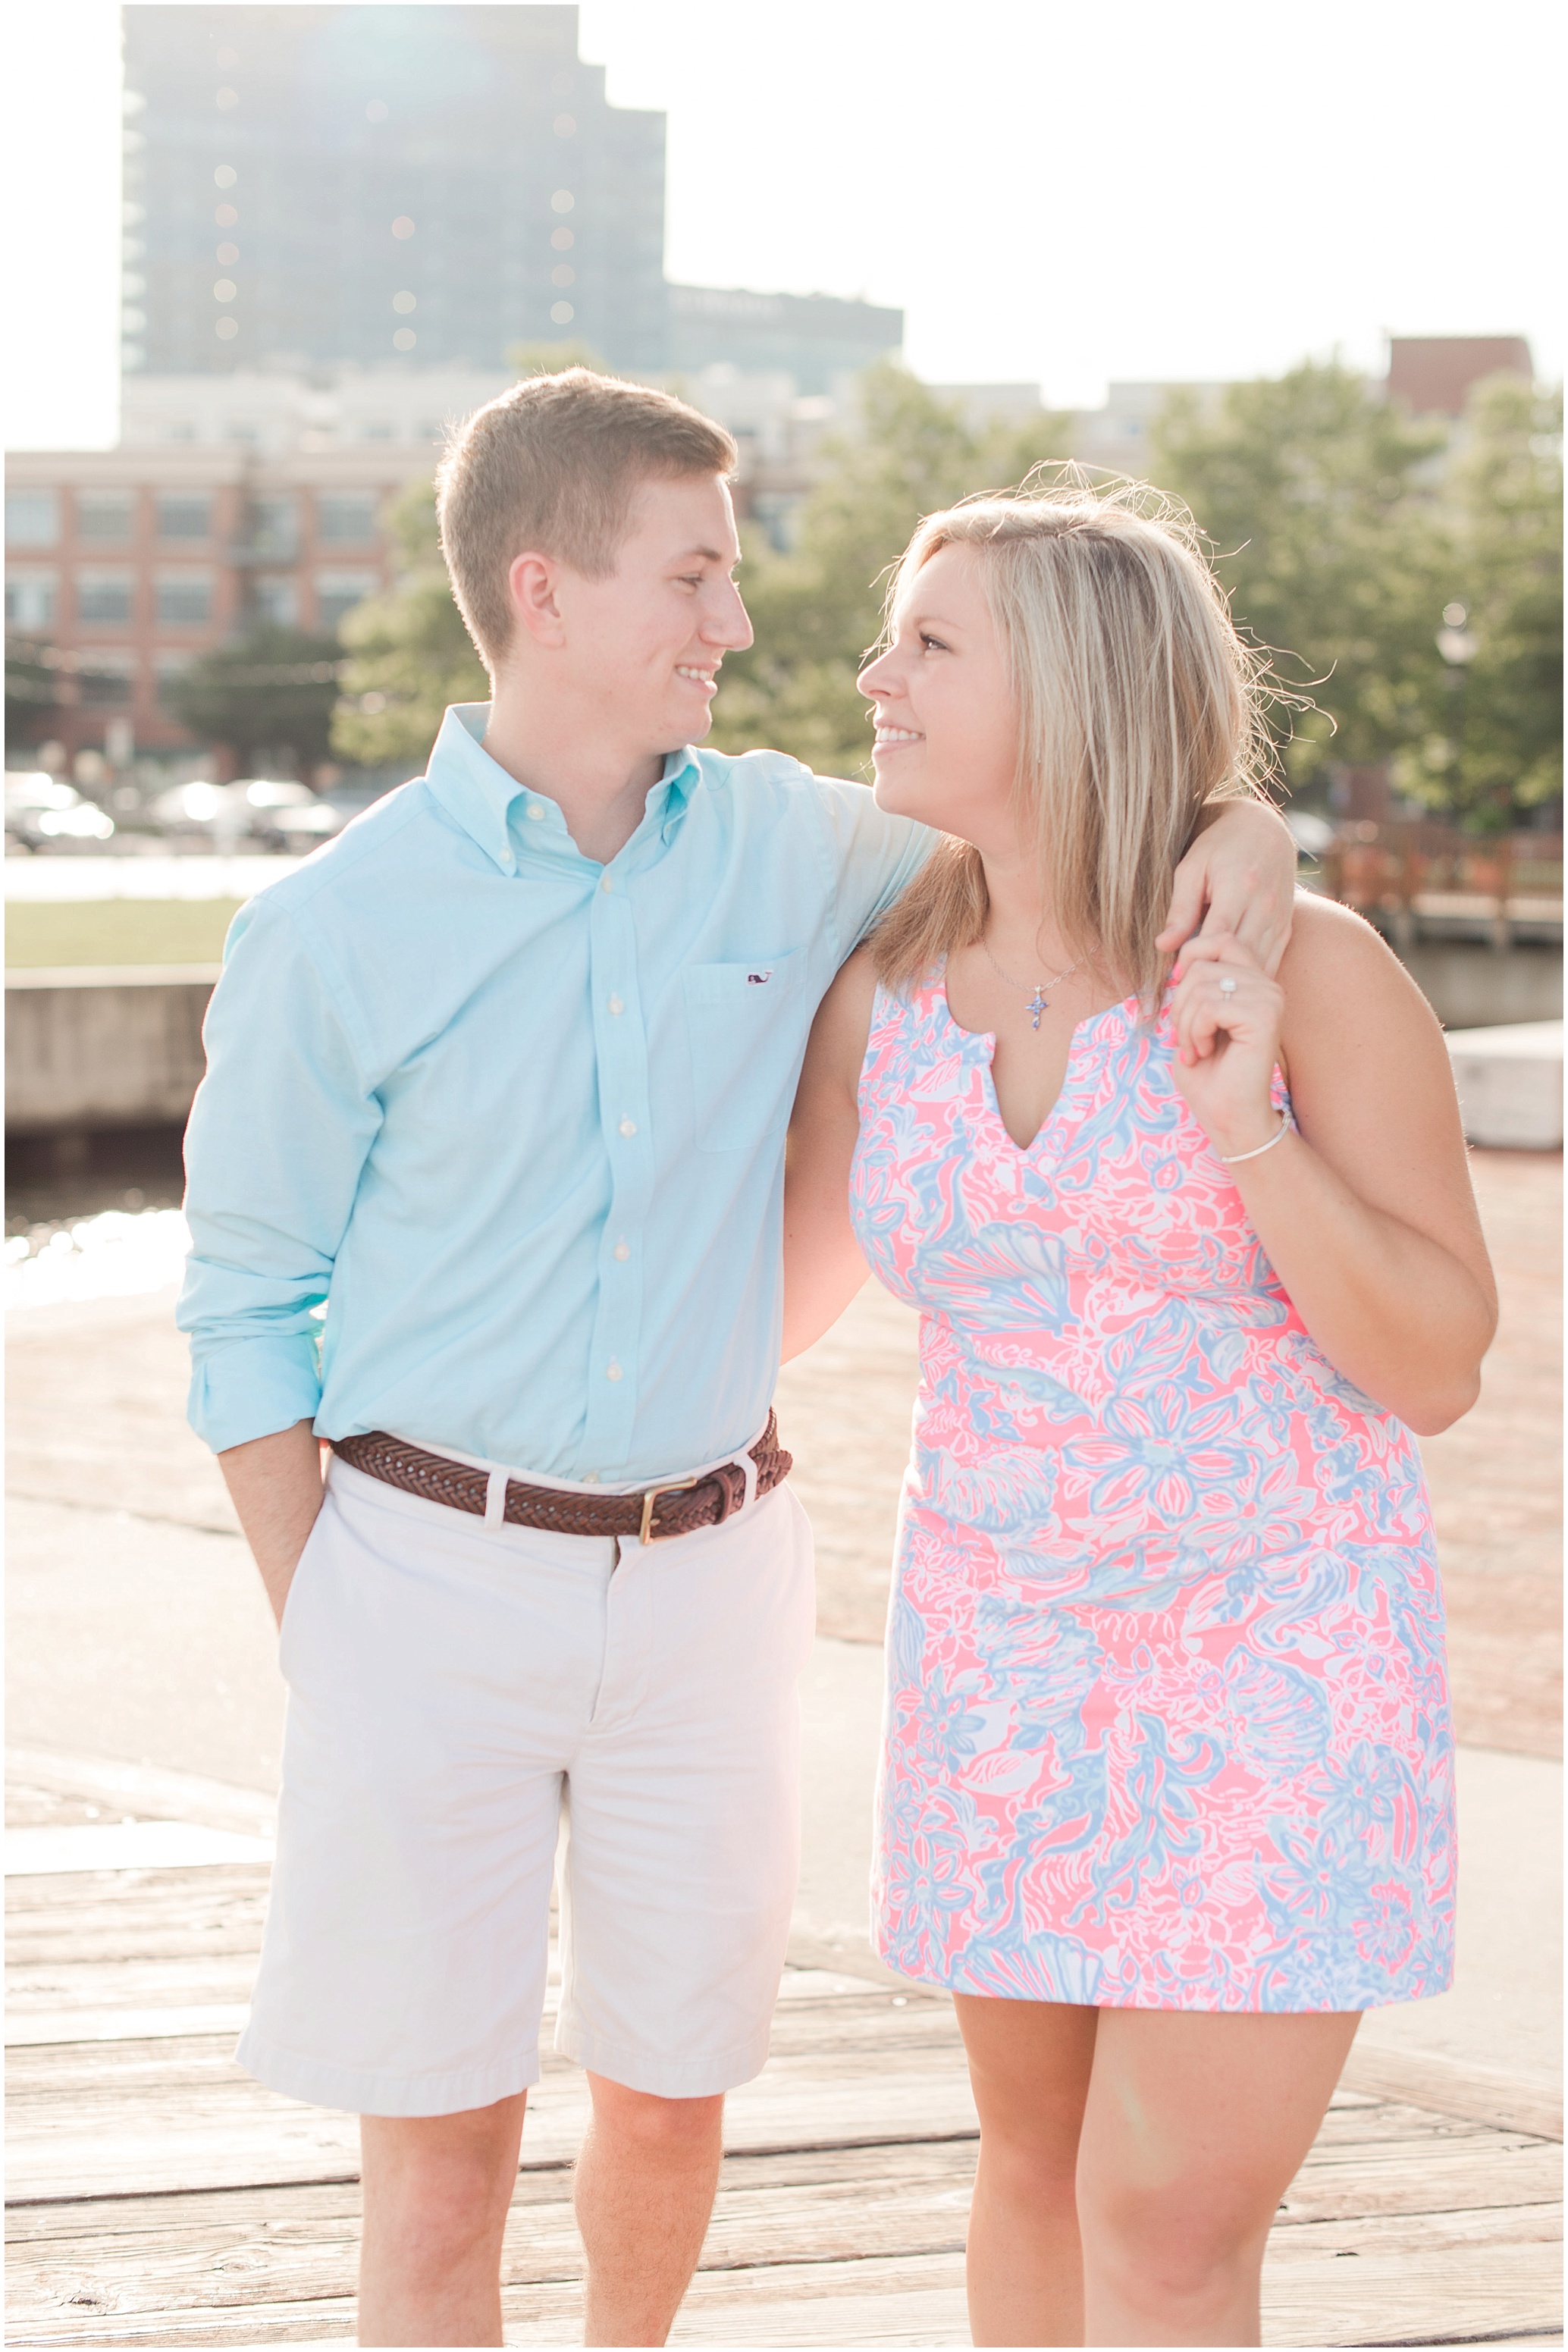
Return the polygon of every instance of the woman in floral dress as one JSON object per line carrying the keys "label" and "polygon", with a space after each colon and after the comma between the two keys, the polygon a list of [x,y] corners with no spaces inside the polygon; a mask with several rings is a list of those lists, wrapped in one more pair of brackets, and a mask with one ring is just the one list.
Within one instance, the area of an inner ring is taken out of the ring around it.
{"label": "woman in floral dress", "polygon": [[1265,759],[1260,679],[1184,518],[1131,486],[977,501],[923,523],[897,572],[885,646],[861,677],[877,711],[876,796],[948,836],[878,935],[847,964],[817,1017],[791,1132],[785,1354],[815,1340],[871,1270],[921,1313],[921,1376],[898,1538],[873,1899],[878,1948],[902,1975],[953,1991],[983,2126],[968,2268],[976,2344],[1257,2344],[1262,2248],[1278,2202],[1314,2137],[1363,2008],[1436,1994],[1451,1981],[1455,1864],[1451,1755],[1439,1580],[1415,1433],[1441,1431],[1473,1403],[1496,1310],[1442,1034],[1419,992],[1372,930],[1341,907],[1303,898],[1277,979],[1224,934],[1190,940],[1172,971],[1153,938],[1172,873],[1206,801],[1254,789]]}

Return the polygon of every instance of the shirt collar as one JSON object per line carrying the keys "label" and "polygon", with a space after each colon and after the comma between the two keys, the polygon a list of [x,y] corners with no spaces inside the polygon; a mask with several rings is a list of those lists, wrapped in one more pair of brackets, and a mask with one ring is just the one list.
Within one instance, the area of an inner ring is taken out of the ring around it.
{"label": "shirt collar", "polygon": [[[490,707],[487,702],[448,706],[427,766],[426,782],[437,801],[502,871],[512,874],[518,867],[516,835],[510,820],[519,801],[537,802],[552,822],[525,830],[547,836],[564,831],[557,804],[529,793],[482,749]],[[695,754],[688,745],[667,755],[660,779],[648,794],[646,813],[634,841],[656,831],[666,841],[700,781]]]}

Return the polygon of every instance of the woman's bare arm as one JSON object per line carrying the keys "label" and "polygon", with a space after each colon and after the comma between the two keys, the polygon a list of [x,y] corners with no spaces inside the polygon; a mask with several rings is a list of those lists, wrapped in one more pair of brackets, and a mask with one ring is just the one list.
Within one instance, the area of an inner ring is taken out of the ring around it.
{"label": "woman's bare arm", "polygon": [[1437,1433],[1471,1407],[1479,1391],[1479,1364],[1496,1327],[1496,1296],[1472,1189],[1448,1056],[1436,1017],[1401,964],[1361,919],[1325,900],[1303,898],[1277,984],[1230,942],[1205,938],[1184,949],[1176,1001],[1177,1081],[1221,1154],[1252,1153],[1278,1129],[1267,1087],[1276,1060],[1287,1072],[1298,1132],[1229,1168],[1272,1265],[1310,1334],[1340,1372],[1421,1434]]}
{"label": "woman's bare arm", "polygon": [[867,1046],[875,982],[869,952],[862,947],[845,964],[818,1010],[807,1048],[788,1135],[784,1229],[784,1286],[783,1360],[788,1360],[814,1343],[836,1322],[867,1278],[868,1270],[851,1227],[847,1201],[850,1171],[858,1133],[858,1086]]}

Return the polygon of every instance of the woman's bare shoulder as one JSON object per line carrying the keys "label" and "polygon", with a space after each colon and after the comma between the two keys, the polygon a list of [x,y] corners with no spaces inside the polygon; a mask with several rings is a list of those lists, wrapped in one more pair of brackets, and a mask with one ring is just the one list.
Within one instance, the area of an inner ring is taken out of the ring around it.
{"label": "woman's bare shoulder", "polygon": [[1299,1076],[1332,1074],[1335,1087],[1436,1086],[1449,1098],[1453,1086],[1441,1024],[1415,979],[1373,927],[1351,908],[1315,895],[1300,894],[1290,940],[1277,977],[1286,997],[1282,1031],[1283,1055],[1294,1085]]}
{"label": "woman's bare shoulder", "polygon": [[1335,1004],[1367,1001],[1367,992],[1391,1009],[1400,1005],[1436,1024],[1425,998],[1404,965],[1373,926],[1352,908],[1315,894],[1299,891],[1294,908],[1291,935],[1277,977],[1293,1004],[1310,1000]]}

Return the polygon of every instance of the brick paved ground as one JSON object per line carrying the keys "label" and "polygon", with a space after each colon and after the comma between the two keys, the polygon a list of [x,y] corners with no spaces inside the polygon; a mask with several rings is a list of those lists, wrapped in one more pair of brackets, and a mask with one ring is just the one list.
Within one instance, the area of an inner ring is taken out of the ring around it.
{"label": "brick paved ground", "polygon": [[[1539,1153],[1476,1152],[1476,1187],[1499,1280],[1502,1314],[1479,1405],[1459,1425],[1424,1446],[1434,1500],[1447,1599],[1455,1711],[1461,1741],[1527,1754],[1561,1757],[1561,1157]],[[796,1458],[795,1482],[818,1532],[820,1630],[856,1641],[881,1640],[898,1484],[908,1450],[910,1406],[916,1381],[915,1318],[871,1283],[833,1332],[784,1374],[779,1397],[780,1425]]]}

